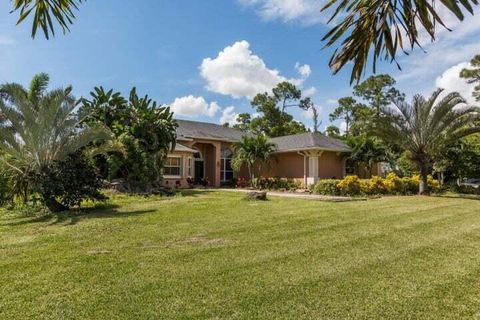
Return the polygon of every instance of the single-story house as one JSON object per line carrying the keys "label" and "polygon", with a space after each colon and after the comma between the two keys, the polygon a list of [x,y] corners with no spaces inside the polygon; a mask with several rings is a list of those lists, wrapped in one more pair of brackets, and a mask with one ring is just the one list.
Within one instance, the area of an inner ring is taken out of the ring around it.
{"label": "single-story house", "polygon": [[[233,156],[233,144],[239,141],[244,133],[238,130],[211,123],[182,120],[177,120],[178,124],[177,133],[177,142],[174,150],[168,155],[164,168],[164,184],[168,186],[188,187],[188,178],[197,180],[206,179],[210,186],[220,187],[223,182],[229,181],[237,175],[232,169],[230,163]],[[264,167],[261,177],[277,177],[294,179],[305,186],[313,184],[319,179],[330,178],[343,178],[346,174],[346,160],[351,152],[351,148],[341,141],[318,133],[309,132],[301,134],[272,138],[271,142],[275,144],[277,149],[269,166]],[[242,170],[238,175],[247,178],[246,170]]]}

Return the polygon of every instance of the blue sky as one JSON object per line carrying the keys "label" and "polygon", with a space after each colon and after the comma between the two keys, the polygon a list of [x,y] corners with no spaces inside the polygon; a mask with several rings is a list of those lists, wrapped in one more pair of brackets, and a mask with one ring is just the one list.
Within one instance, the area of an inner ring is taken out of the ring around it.
{"label": "blue sky", "polygon": [[[50,41],[39,36],[33,40],[30,36],[30,23],[15,26],[17,14],[9,14],[11,2],[2,0],[0,7],[0,82],[18,82],[26,85],[35,73],[46,72],[50,74],[53,86],[72,84],[77,97],[87,96],[94,86],[101,85],[127,94],[131,87],[136,86],[140,94],[148,94],[161,103],[172,104],[179,118],[216,122],[233,119],[238,112],[254,112],[248,101],[255,92],[266,90],[277,82],[286,79],[294,82],[310,95],[321,110],[322,129],[329,123],[328,115],[334,107],[337,99],[351,93],[348,68],[333,77],[327,66],[332,50],[322,50],[321,38],[328,28],[325,24],[326,15],[318,13],[323,1],[315,0],[151,0],[137,1],[103,0],[88,1],[82,5],[70,33],[64,35],[60,32]],[[460,24],[447,14],[446,21],[454,32],[441,31],[437,43],[432,43],[425,37],[424,46],[426,53],[416,49],[410,56],[401,56],[402,72],[388,63],[381,63],[378,71],[392,74],[398,81],[398,87],[409,96],[415,93],[429,94],[437,85],[470,96],[472,87],[458,78],[458,71],[465,66],[473,55],[480,52],[480,20],[477,15]],[[290,109],[295,118],[311,126],[310,116],[298,110]]]}

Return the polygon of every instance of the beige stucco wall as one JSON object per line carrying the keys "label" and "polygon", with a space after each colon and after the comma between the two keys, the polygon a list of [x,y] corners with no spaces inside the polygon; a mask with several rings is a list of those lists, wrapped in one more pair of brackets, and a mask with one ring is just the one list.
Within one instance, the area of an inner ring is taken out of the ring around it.
{"label": "beige stucco wall", "polygon": [[322,179],[332,179],[330,178],[340,179],[344,177],[344,156],[335,152],[324,151],[319,158],[319,164],[318,168],[319,172],[319,178]]}
{"label": "beige stucco wall", "polygon": [[[207,178],[210,186],[220,187],[221,183],[221,167],[220,163],[221,151],[224,148],[232,148],[232,144],[233,143],[209,140],[195,139],[192,141],[179,141],[181,144],[190,148],[197,149],[201,152],[205,165],[205,178]],[[170,155],[181,155],[183,166],[182,174],[180,178],[174,178],[164,177],[164,183],[162,184],[172,187],[177,185],[178,180],[180,187],[188,187],[187,178],[188,178],[187,171],[187,157],[193,157],[192,153],[184,153],[174,152]]]}
{"label": "beige stucco wall", "polygon": [[[272,156],[269,167],[264,167],[261,173],[261,176],[266,177],[273,177],[290,178],[303,183],[304,181],[304,156],[299,154],[296,152],[289,152],[287,153],[279,153]],[[324,151],[318,159],[318,174],[320,179],[338,178],[339,179],[344,177],[345,164],[344,155],[336,153],[337,152]],[[240,177],[248,178],[248,170],[243,167],[239,174]],[[308,160],[306,170],[308,176]]]}

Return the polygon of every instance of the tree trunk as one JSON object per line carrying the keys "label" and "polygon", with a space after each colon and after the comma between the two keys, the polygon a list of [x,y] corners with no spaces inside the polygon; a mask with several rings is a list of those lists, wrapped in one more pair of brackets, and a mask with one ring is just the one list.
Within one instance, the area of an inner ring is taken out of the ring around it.
{"label": "tree trunk", "polygon": [[55,198],[51,197],[46,197],[48,198],[44,198],[44,202],[46,206],[51,212],[56,213],[68,210],[69,208],[58,202]]}
{"label": "tree trunk", "polygon": [[251,165],[250,164],[246,167],[248,167],[249,177],[249,181],[250,187],[253,187],[253,177]]}
{"label": "tree trunk", "polygon": [[419,195],[430,195],[430,192],[428,184],[428,173],[427,166],[423,164],[421,164],[420,167],[420,172],[419,191]]}

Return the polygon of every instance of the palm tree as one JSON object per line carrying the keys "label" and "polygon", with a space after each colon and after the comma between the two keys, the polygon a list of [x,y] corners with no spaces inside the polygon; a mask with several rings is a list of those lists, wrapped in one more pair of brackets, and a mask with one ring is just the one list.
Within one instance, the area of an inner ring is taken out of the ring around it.
{"label": "palm tree", "polygon": [[[48,82],[48,76],[38,74],[33,80],[28,90],[18,84],[10,83],[1,86],[0,112],[4,114],[5,120],[4,125],[0,125],[0,151],[7,155],[0,158],[12,169],[22,174],[32,173],[44,174],[54,162],[63,160],[75,152],[85,147],[94,141],[109,140],[110,136],[109,131],[99,126],[80,126],[81,121],[74,112],[77,105],[71,93],[72,87],[45,92]],[[41,196],[47,207],[55,212],[66,208],[55,199],[44,192]]]}
{"label": "palm tree", "polygon": [[31,34],[33,39],[35,37],[38,27],[41,28],[46,38],[49,39],[50,34],[54,36],[55,35],[55,31],[53,23],[53,19],[55,19],[62,29],[63,32],[69,31],[69,25],[72,24],[75,17],[74,12],[83,1],[84,0],[13,0],[13,8],[12,12],[19,11],[19,17],[16,24],[19,24],[29,16],[33,12],[34,16],[32,24],[32,29]]}
{"label": "palm tree", "polygon": [[[478,4],[478,0],[464,0],[460,1],[446,0],[341,0],[329,0],[322,11],[336,6],[329,22],[340,18],[340,22],[325,35],[322,40],[327,41],[325,46],[329,47],[336,43],[341,41],[339,48],[335,50],[329,64],[335,74],[348,63],[353,61],[353,67],[351,75],[351,82],[360,79],[366,67],[367,61],[372,61],[374,73],[378,58],[396,62],[397,51],[404,51],[409,48],[421,47],[420,39],[424,30],[434,41],[438,25],[447,28],[442,18],[442,9],[455,15],[458,20],[464,20],[464,10],[474,15],[474,6]],[[373,59],[368,58],[373,54]]]}
{"label": "palm tree", "polygon": [[410,158],[418,167],[421,177],[419,188],[419,194],[429,194],[427,176],[438,154],[456,142],[461,138],[480,131],[480,127],[474,124],[480,117],[480,108],[473,106],[467,106],[464,99],[457,93],[451,93],[442,98],[440,96],[443,90],[439,88],[428,100],[420,95],[415,96],[411,105],[402,101],[396,101],[395,106],[385,109],[385,114],[377,120],[375,132],[386,141],[396,145],[402,149],[410,152]]}
{"label": "palm tree", "polygon": [[239,171],[242,165],[246,165],[248,169],[250,182],[253,183],[254,177],[253,170],[255,166],[260,176],[263,165],[268,163],[272,154],[277,150],[275,144],[271,143],[265,135],[258,135],[256,136],[243,136],[240,141],[234,145],[235,155],[232,164],[235,170]]}

